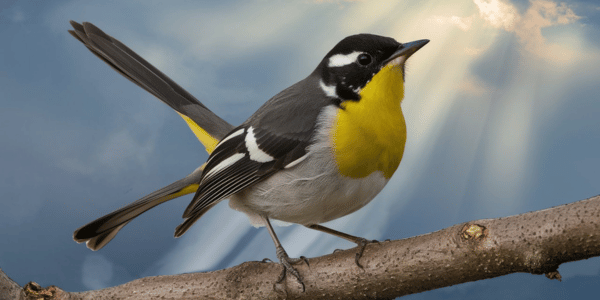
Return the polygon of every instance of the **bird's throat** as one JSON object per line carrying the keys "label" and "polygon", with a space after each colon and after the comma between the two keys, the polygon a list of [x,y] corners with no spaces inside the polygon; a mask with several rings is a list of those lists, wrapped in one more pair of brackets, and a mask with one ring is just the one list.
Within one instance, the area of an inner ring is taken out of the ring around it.
{"label": "bird's throat", "polygon": [[397,168],[403,155],[406,138],[406,127],[400,104],[404,94],[404,84],[401,66],[388,65],[380,70],[366,86],[360,91],[361,99],[357,101],[347,101],[342,103],[342,109],[339,108],[331,135],[334,151],[335,160],[342,175],[353,178],[363,178],[376,171],[381,171],[386,178],[390,178]]}

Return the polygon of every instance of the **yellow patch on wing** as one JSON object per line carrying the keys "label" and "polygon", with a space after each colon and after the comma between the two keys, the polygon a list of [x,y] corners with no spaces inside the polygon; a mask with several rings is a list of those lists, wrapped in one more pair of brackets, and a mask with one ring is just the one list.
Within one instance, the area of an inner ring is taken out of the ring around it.
{"label": "yellow patch on wing", "polygon": [[212,136],[192,120],[188,117],[180,113],[178,113],[184,120],[199,140],[205,147],[209,155],[213,152],[219,141],[219,140]]}

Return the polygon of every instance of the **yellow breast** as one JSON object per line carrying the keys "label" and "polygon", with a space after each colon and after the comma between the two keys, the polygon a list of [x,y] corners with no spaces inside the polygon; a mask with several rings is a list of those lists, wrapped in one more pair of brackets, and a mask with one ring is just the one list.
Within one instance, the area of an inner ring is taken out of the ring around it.
{"label": "yellow breast", "polygon": [[381,171],[386,178],[390,178],[398,167],[402,157],[406,140],[406,126],[400,105],[404,95],[403,76],[401,68],[397,66],[386,66],[376,74],[370,82],[360,92],[361,97],[360,101],[347,101],[342,103],[343,109],[339,109],[334,126],[331,132],[335,159],[341,174],[353,178],[363,178],[376,171]]}

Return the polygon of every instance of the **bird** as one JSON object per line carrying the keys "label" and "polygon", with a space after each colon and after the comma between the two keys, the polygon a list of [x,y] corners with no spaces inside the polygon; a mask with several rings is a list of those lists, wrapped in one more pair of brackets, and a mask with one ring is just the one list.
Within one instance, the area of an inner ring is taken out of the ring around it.
{"label": "bird", "polygon": [[204,214],[222,200],[228,199],[230,207],[247,215],[252,225],[266,227],[275,245],[277,258],[283,267],[278,282],[282,281],[287,273],[291,274],[304,286],[301,276],[293,265],[307,260],[303,257],[291,258],[284,249],[271,224],[271,219],[298,224],[354,242],[361,248],[355,258],[357,266],[366,244],[373,241],[351,235],[320,225],[359,210],[371,201],[385,186],[397,169],[403,156],[407,135],[407,129],[401,106],[404,96],[405,66],[406,60],[430,41],[426,39],[401,44],[393,38],[364,33],[348,36],[335,45],[308,76],[278,93],[266,102],[242,124],[235,127],[218,116],[172,80],[125,45],[88,22],[78,23],[72,20],[70,33],[93,53],[122,75],[161,100],[180,115],[209,153],[208,160],[190,174],[132,203],[82,226],[73,233],[75,242],[84,243],[92,250],[99,250],[112,240],[120,230],[132,220],[146,211],[162,203],[184,195],[194,193],[193,198],[183,213],[184,220],[175,230],[175,237],[180,237]]}

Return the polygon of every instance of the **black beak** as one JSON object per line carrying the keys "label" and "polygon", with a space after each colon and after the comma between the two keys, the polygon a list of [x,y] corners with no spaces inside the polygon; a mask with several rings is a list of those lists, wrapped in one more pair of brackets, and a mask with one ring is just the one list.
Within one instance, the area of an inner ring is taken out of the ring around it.
{"label": "black beak", "polygon": [[402,44],[389,58],[384,61],[382,65],[384,66],[391,63],[395,65],[399,65],[404,63],[410,56],[429,42],[430,41],[426,39],[422,39],[424,40],[419,40],[407,43]]}

